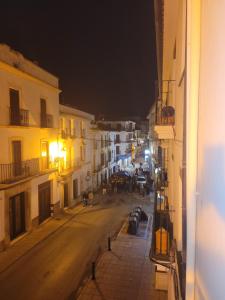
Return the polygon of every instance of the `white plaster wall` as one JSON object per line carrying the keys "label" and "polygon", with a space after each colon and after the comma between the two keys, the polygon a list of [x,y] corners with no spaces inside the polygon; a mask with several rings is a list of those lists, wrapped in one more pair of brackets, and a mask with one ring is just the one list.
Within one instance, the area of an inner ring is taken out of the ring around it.
{"label": "white plaster wall", "polygon": [[199,121],[198,136],[198,158],[197,207],[196,270],[196,280],[195,299],[208,300],[223,300],[225,296],[225,286],[224,282],[225,270],[225,163],[225,120],[224,116],[225,106],[224,98],[225,92],[225,37],[224,33],[225,23],[225,1],[216,0],[212,1],[202,1],[201,22],[201,52],[200,75]]}
{"label": "white plaster wall", "polygon": [[20,108],[23,109],[29,110],[29,126],[36,127],[40,127],[40,98],[46,99],[47,113],[53,115],[53,126],[58,129],[59,109],[59,103],[58,90],[51,87],[51,86],[42,84],[23,77],[18,74],[11,73],[7,70],[4,70],[0,65],[0,88],[1,92],[0,111],[0,125],[9,125],[9,111],[10,103],[9,92],[9,88],[19,90],[20,102]]}

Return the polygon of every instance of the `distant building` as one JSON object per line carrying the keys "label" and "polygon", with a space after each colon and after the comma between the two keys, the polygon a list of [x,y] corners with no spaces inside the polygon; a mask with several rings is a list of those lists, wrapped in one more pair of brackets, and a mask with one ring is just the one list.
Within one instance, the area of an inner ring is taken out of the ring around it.
{"label": "distant building", "polygon": [[80,200],[79,196],[85,191],[92,190],[92,160],[93,144],[90,132],[91,124],[94,120],[94,115],[93,115],[65,105],[59,105],[60,115],[60,127],[59,142],[61,149],[60,149],[62,156],[58,159],[59,169],[59,181],[62,203],[62,207],[66,207],[74,205]]}
{"label": "distant building", "polygon": [[97,123],[100,129],[109,131],[114,132],[114,137],[115,151],[117,166],[118,168],[123,169],[127,168],[131,163],[134,158],[135,147],[136,145],[135,138],[136,140],[135,131],[135,122],[131,121],[108,121],[102,120],[104,121],[98,121]]}

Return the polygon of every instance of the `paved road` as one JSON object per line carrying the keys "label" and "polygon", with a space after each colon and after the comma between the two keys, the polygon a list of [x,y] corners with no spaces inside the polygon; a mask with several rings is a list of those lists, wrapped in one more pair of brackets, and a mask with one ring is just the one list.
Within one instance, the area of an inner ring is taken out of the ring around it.
{"label": "paved road", "polygon": [[68,299],[72,292],[77,289],[82,278],[94,256],[96,256],[99,246],[107,245],[107,235],[118,230],[127,214],[135,204],[140,203],[140,200],[135,201],[132,195],[127,196],[119,194],[108,203],[86,208],[83,212],[67,223],[54,234],[39,244],[0,275],[0,299],[3,300],[50,300],[52,299],[57,300]]}

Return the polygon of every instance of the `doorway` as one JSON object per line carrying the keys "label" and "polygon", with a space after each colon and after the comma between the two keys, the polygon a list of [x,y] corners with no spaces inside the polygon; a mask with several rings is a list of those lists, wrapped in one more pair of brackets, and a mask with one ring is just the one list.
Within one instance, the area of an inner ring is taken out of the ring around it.
{"label": "doorway", "polygon": [[64,183],[64,207],[68,207],[69,201],[68,185],[68,183]]}
{"label": "doorway", "polygon": [[10,232],[10,239],[12,240],[19,236],[20,235],[25,232],[25,193],[23,192],[21,193],[9,198],[9,212]]}
{"label": "doorway", "polygon": [[39,224],[40,224],[44,221],[51,216],[51,192],[50,181],[48,181],[44,183],[39,185],[38,188],[38,193],[39,211]]}

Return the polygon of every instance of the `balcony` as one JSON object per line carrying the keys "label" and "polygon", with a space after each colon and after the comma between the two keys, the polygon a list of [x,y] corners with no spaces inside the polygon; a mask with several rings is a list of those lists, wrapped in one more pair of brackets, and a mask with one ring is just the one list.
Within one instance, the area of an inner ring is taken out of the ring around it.
{"label": "balcony", "polygon": [[53,115],[47,114],[41,114],[40,117],[40,122],[41,128],[53,128]]}
{"label": "balcony", "polygon": [[46,128],[53,128],[53,115],[47,114],[46,115]]}
{"label": "balcony", "polygon": [[67,139],[68,137],[67,131],[64,129],[62,129],[61,132],[61,138],[63,139]]}
{"label": "balcony", "polygon": [[151,257],[158,260],[169,261],[170,248],[171,248],[173,237],[173,225],[170,219],[170,216],[168,206],[168,201],[166,196],[161,194],[160,192],[156,192],[155,195],[155,201],[154,218],[153,223],[152,246]]}
{"label": "balcony", "polygon": [[78,168],[80,168],[82,163],[80,159],[68,160],[66,160],[66,161],[62,159],[59,163],[60,165],[60,173],[69,173],[67,172],[72,171]]}
{"label": "balcony", "polygon": [[24,109],[19,109],[19,111],[18,112],[10,108],[9,115],[10,121],[10,125],[19,126],[29,126],[29,111]]}
{"label": "balcony", "polygon": [[77,136],[76,137],[76,132],[75,128],[74,128],[70,130],[70,137],[71,139],[75,139]]}
{"label": "balcony", "polygon": [[5,184],[13,183],[14,182],[25,178],[31,176],[38,174],[40,171],[40,163],[39,158],[34,158],[34,159],[18,162],[20,163],[0,164],[0,183]]}
{"label": "balcony", "polygon": [[161,107],[157,106],[156,123],[154,127],[154,131],[155,131],[158,137],[158,139],[174,139],[174,135],[175,115],[175,111],[173,107],[171,106],[165,106]]}

